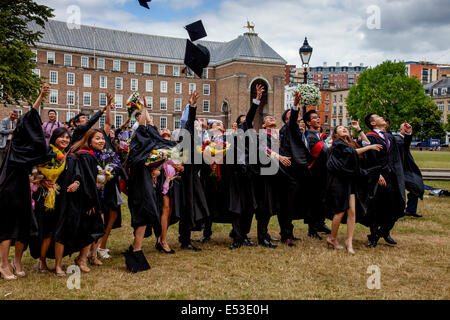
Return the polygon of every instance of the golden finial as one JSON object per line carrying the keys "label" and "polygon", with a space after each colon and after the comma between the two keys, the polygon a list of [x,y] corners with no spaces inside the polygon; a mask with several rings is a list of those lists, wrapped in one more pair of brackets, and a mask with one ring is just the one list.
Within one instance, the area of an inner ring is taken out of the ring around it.
{"label": "golden finial", "polygon": [[247,20],[247,26],[244,26],[244,28],[248,28],[249,32],[255,33],[253,32],[255,32],[254,27],[255,27],[255,23],[253,22],[249,22],[251,21]]}

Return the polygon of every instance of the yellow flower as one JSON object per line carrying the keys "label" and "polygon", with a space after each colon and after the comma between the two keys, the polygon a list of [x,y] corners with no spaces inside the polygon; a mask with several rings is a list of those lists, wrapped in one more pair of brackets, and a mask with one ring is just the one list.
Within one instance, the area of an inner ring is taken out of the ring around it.
{"label": "yellow flower", "polygon": [[156,150],[152,150],[152,153],[155,154],[158,152]]}

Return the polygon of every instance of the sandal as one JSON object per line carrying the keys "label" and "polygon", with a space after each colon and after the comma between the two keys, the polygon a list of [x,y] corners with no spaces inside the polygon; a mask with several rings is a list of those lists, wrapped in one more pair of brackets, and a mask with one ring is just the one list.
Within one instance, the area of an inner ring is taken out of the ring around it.
{"label": "sandal", "polygon": [[16,270],[15,263],[14,265],[14,260],[12,260],[11,265],[13,274],[17,275],[19,277],[25,277],[25,275],[26,275],[24,271],[18,272]]}
{"label": "sandal", "polygon": [[96,256],[90,256],[92,257],[88,257],[88,260],[91,265],[100,266],[103,264]]}
{"label": "sandal", "polygon": [[100,258],[105,259],[110,259],[111,257],[111,255],[109,253],[109,249],[104,249],[98,248],[98,251],[97,251],[100,257]]}
{"label": "sandal", "polygon": [[78,256],[74,261],[77,266],[79,267],[81,271],[87,273],[91,271],[89,267],[87,267],[86,262],[82,263],[81,264],[80,260]]}

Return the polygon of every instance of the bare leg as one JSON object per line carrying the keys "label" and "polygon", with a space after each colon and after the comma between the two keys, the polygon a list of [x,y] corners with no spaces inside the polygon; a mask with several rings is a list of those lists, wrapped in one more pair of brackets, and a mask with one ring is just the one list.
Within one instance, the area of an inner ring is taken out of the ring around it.
{"label": "bare leg", "polygon": [[167,239],[166,238],[171,214],[173,201],[167,195],[163,195],[163,204],[161,220],[161,234],[159,240],[162,246],[166,251],[170,251],[171,250],[167,243]]}
{"label": "bare leg", "polygon": [[354,253],[352,245],[352,241],[355,227],[355,196],[353,193],[350,197],[350,207],[347,213],[347,238],[345,244],[346,242],[347,249],[349,253]]}
{"label": "bare leg", "polygon": [[332,245],[335,249],[342,249],[342,246],[340,246],[337,240],[338,229],[339,229],[340,224],[345,212],[340,212],[342,213],[335,214],[333,218],[332,224],[332,228],[331,232],[330,237],[327,238],[327,241],[328,245]]}
{"label": "bare leg", "polygon": [[102,263],[97,257],[97,252],[101,239],[100,239],[93,243],[91,245],[90,251],[88,255],[88,258],[91,263],[98,266],[102,265]]}
{"label": "bare leg", "polygon": [[135,236],[133,244],[134,252],[142,250],[142,243],[144,238],[146,227],[147,226],[139,226],[135,231]]}
{"label": "bare leg", "polygon": [[86,272],[90,272],[90,268],[88,267],[87,266],[87,259],[89,247],[89,245],[88,245],[81,250],[79,256],[75,259],[75,263],[79,266],[81,271]]}
{"label": "bare leg", "polygon": [[43,239],[43,240],[41,244],[40,257],[40,270],[48,270],[48,267],[46,263],[46,257],[49,247],[51,243],[51,237]]}
{"label": "bare leg", "polygon": [[1,242],[0,243],[0,257],[1,259],[0,264],[0,268],[5,276],[11,276],[13,275],[9,267],[9,260],[8,260],[11,242],[11,240],[5,240]]}
{"label": "bare leg", "polygon": [[109,217],[108,222],[106,227],[104,236],[101,238],[100,243],[100,248],[102,249],[106,249],[107,240],[108,240],[110,233],[116,220],[118,216],[118,212],[116,210],[110,209],[109,213]]}
{"label": "bare leg", "polygon": [[64,250],[64,245],[60,243],[56,242],[55,243],[55,271],[57,274],[61,274],[65,272],[63,271],[62,267],[62,261]]}
{"label": "bare leg", "polygon": [[22,264],[22,258],[25,247],[26,246],[22,243],[18,241],[16,241],[15,244],[15,250],[14,263],[16,270],[17,273],[19,273],[23,271]]}

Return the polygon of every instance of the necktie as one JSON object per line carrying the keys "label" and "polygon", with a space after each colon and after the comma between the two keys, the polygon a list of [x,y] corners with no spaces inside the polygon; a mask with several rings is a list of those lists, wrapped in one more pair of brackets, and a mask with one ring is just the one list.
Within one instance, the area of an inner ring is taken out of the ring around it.
{"label": "necktie", "polygon": [[381,133],[383,136],[385,140],[387,151],[388,152],[389,152],[390,146],[390,144],[388,136],[386,132],[382,131],[381,132]]}

